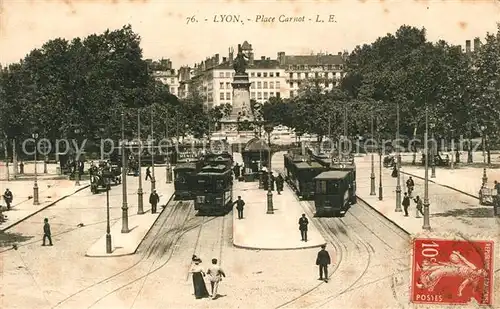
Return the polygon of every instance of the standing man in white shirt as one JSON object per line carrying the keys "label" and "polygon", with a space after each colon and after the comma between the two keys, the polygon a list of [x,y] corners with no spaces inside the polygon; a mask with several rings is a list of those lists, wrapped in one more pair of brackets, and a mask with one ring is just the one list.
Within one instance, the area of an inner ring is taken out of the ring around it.
{"label": "standing man in white shirt", "polygon": [[212,260],[212,265],[208,268],[207,273],[209,277],[210,282],[211,286],[211,294],[212,300],[216,298],[218,289],[219,282],[222,281],[222,277],[226,277],[225,273],[224,272],[221,268],[221,267],[217,265],[218,261],[215,257]]}

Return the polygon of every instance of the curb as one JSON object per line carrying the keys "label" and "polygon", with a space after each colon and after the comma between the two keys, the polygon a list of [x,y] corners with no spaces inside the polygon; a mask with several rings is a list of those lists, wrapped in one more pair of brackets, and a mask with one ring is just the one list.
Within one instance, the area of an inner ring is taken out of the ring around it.
{"label": "curb", "polygon": [[13,227],[35,215],[44,210],[52,206],[66,198],[71,196],[89,187],[91,185],[89,184],[90,185],[85,185],[70,194],[64,196],[50,203],[34,212],[29,215],[2,229],[0,232],[4,232]]}
{"label": "curb", "polygon": [[289,250],[300,250],[305,249],[318,248],[326,244],[326,242],[321,244],[308,246],[301,247],[287,248],[263,248],[253,247],[238,245],[233,242],[233,246],[236,248],[248,250],[270,251],[277,251],[284,250],[282,251]]}
{"label": "curb", "polygon": [[[431,182],[442,187],[444,187],[455,191],[466,195],[468,196],[479,200],[479,197],[463,191],[453,187],[446,185],[438,183],[430,179],[429,178],[429,182]],[[417,178],[421,180],[425,180],[425,178],[423,177],[418,176],[408,172],[400,171],[400,173],[404,174]]]}
{"label": "curb", "polygon": [[[137,245],[133,252],[123,253],[124,254],[111,255],[106,253],[105,255],[87,255],[87,253],[86,252],[84,256],[90,258],[110,258],[128,256],[136,254],[137,251],[140,246],[143,242],[144,240],[149,234],[153,227],[167,207],[166,207],[159,206],[163,208],[162,209],[158,214],[157,218],[155,219],[153,223],[145,234],[144,236]],[[175,195],[175,191],[171,196],[166,204],[166,206],[172,201]],[[151,211],[149,210],[144,212],[144,215],[145,214]],[[92,246],[95,244],[93,242]],[[99,239],[96,241],[99,241],[100,237]]]}
{"label": "curb", "polygon": [[361,200],[361,201],[367,205],[388,221],[392,223],[395,227],[399,229],[406,234],[411,236],[412,234],[406,230],[398,224],[383,214],[377,209],[365,200],[358,195],[357,194],[357,199]]}

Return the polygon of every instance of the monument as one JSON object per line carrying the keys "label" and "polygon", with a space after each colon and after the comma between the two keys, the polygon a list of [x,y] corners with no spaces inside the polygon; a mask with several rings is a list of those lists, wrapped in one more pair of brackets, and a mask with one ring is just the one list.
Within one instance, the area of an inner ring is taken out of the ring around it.
{"label": "monument", "polygon": [[222,128],[223,131],[237,131],[238,123],[246,121],[253,123],[255,121],[250,104],[250,84],[248,74],[246,70],[248,63],[248,56],[244,54],[241,44],[238,44],[238,52],[233,65],[235,72],[232,83],[233,94],[232,97],[232,111],[229,117],[221,120]]}

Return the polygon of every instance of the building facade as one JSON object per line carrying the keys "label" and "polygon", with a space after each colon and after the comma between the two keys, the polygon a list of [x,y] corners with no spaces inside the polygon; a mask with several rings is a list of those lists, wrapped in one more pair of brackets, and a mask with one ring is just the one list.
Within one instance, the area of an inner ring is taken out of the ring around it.
{"label": "building facade", "polygon": [[[313,82],[327,89],[337,86],[344,75],[344,66],[347,52],[339,53],[335,55],[329,54],[299,55],[287,55],[283,52],[278,52],[276,60],[263,56],[257,59],[251,44],[246,41],[242,44],[242,49],[248,58],[247,72],[251,83],[250,98],[262,104],[273,97],[284,98],[293,97],[298,94],[298,90],[306,83]],[[234,74],[233,63],[235,55],[233,48],[229,48],[227,57],[221,57],[217,54],[199,63],[195,64],[193,68],[187,67],[182,67],[178,70],[176,78],[172,75],[176,72],[167,70],[159,71],[155,76],[171,87],[171,92],[181,98],[187,97],[190,93],[197,92],[203,97],[205,107],[209,109],[222,104],[232,104],[232,81]]]}

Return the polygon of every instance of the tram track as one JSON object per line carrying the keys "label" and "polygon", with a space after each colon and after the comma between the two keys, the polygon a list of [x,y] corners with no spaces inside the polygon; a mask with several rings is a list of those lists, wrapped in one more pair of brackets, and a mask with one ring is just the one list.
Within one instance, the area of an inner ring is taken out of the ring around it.
{"label": "tram track", "polygon": [[[328,279],[338,277],[343,282],[349,281],[348,285],[333,293],[331,289],[324,289],[326,283],[322,282],[274,308],[297,307],[331,307],[333,302],[341,296],[354,290],[362,288],[367,285],[376,283],[382,280],[391,279],[391,291],[395,299],[399,304],[394,282],[394,276],[396,272],[369,282],[363,283],[371,268],[384,266],[384,263],[374,264],[379,259],[381,252],[373,247],[369,239],[382,243],[386,249],[382,251],[392,252],[396,251],[393,245],[378,234],[389,233],[396,236],[401,241],[409,240],[409,235],[383,221],[379,214],[370,210],[368,205],[362,201],[353,206],[343,218],[314,218],[314,206],[312,201],[301,201],[301,205],[308,216],[312,218],[311,222],[317,227],[328,242],[334,247],[336,260]],[[363,265],[353,264],[357,261],[364,261]],[[354,207],[361,209],[361,211],[353,212]],[[315,298],[319,300],[310,301]],[[296,194],[295,199],[299,200]],[[385,232],[380,233],[381,229]]]}
{"label": "tram track", "polygon": [[[142,248],[152,246],[158,249],[158,245],[164,241],[165,235],[172,233],[175,235],[174,240],[169,242],[168,246],[173,247],[180,239],[184,234],[195,228],[200,224],[196,217],[192,218],[188,220],[191,215],[192,203],[184,201],[175,201],[171,198],[155,223],[152,229],[147,233],[145,238],[139,246],[138,253],[142,253],[141,258],[133,264],[126,268],[70,295],[56,304],[52,309],[57,308],[79,296],[85,292],[90,292],[93,288],[102,287],[102,285],[108,283],[112,285],[112,280],[119,280],[118,278],[129,273],[142,266],[152,255],[155,250],[149,250],[141,252]],[[173,229],[162,231],[168,223],[175,220],[175,216],[182,212],[182,208],[187,211],[186,216],[181,225]],[[118,291],[127,286],[156,271],[156,269],[149,269],[145,275],[141,276],[114,290],[101,298],[89,307],[90,308],[98,302],[113,293]],[[164,254],[169,250],[162,250]],[[157,258],[162,256],[158,253]],[[160,266],[164,266],[168,261]],[[196,222],[189,224],[192,221]]]}

